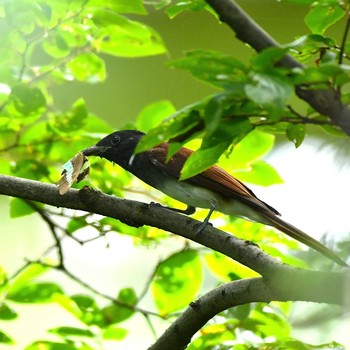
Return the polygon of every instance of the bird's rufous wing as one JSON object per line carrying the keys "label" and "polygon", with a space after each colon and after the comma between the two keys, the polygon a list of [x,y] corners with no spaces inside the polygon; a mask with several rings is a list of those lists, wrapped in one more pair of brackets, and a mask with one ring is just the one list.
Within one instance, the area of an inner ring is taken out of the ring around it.
{"label": "bird's rufous wing", "polygon": [[[221,168],[214,165],[203,172],[185,180],[184,181],[191,184],[203,187],[221,194],[226,197],[236,199],[256,208],[257,210],[266,211],[271,211],[275,214],[279,215],[279,213],[273,208],[256,197],[254,193],[240,181]],[[150,161],[167,175],[179,179],[180,177],[181,171],[185,162],[193,152],[192,150],[182,147],[167,163],[166,158],[168,147],[168,143],[163,143],[147,152]]]}

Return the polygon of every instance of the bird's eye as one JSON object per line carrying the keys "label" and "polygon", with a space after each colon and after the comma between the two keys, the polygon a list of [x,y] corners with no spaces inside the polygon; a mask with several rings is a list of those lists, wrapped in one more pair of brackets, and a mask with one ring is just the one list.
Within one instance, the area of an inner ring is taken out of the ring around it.
{"label": "bird's eye", "polygon": [[114,146],[118,144],[121,140],[120,136],[119,135],[115,135],[111,140],[111,144]]}

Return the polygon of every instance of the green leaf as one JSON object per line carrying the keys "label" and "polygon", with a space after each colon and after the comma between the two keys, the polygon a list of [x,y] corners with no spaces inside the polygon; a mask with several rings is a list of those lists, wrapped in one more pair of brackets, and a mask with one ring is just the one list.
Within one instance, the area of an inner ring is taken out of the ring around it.
{"label": "green leaf", "polygon": [[188,111],[186,110],[179,112],[170,119],[163,122],[158,127],[154,128],[147,133],[140,141],[135,150],[135,154],[140,153],[145,151],[161,143],[162,142],[167,141],[171,138],[184,134],[188,131],[194,128],[202,120],[197,110],[192,110]]}
{"label": "green leaf", "polygon": [[15,342],[12,338],[2,331],[0,329],[0,343],[7,344],[14,344]]}
{"label": "green leaf", "polygon": [[224,96],[220,95],[215,95],[214,97],[209,100],[206,106],[204,113],[204,118],[206,126],[206,133],[209,134],[213,133],[218,127],[222,116],[223,116],[224,110]]}
{"label": "green leaf", "polygon": [[120,327],[113,326],[109,326],[103,331],[103,335],[102,335],[105,340],[114,340],[119,341],[125,338],[128,333],[129,332],[125,329]]}
{"label": "green leaf", "polygon": [[18,317],[18,315],[16,311],[9,307],[6,303],[2,303],[0,306],[0,319],[3,320],[12,320]]}
{"label": "green leaf", "polygon": [[305,125],[301,124],[289,124],[286,130],[286,135],[288,139],[294,143],[296,148],[298,148],[302,143],[304,139],[305,135]]}
{"label": "green leaf", "polygon": [[332,25],[339,21],[347,12],[338,4],[333,2],[332,4],[319,2],[315,2],[314,6],[309,12],[304,19],[306,24],[310,29],[314,33],[318,34],[322,34]]}
{"label": "green leaf", "polygon": [[33,159],[25,159],[18,161],[15,165],[12,170],[13,174],[19,177],[27,178],[37,180],[48,177],[49,176],[49,172],[47,167],[37,160]]}
{"label": "green leaf", "polygon": [[168,100],[161,100],[156,102],[155,102],[148,105],[142,109],[137,118],[137,124],[136,122],[137,129],[146,132],[155,127],[165,119],[172,115],[176,110],[172,103]]}
{"label": "green leaf", "polygon": [[31,87],[24,84],[13,86],[10,96],[10,100],[9,111],[13,113],[14,115],[22,117],[37,117],[41,115],[45,111],[46,107],[46,100],[43,93],[39,88],[35,87]]}
{"label": "green leaf", "polygon": [[152,292],[157,308],[162,315],[166,315],[170,313],[181,309],[188,305],[196,297],[202,283],[203,277],[203,272],[202,265],[197,252],[191,250],[187,250],[172,255],[164,261],[159,264],[156,270],[154,279],[152,282]]}
{"label": "green leaf", "polygon": [[249,278],[258,276],[258,274],[254,271],[220,253],[216,252],[212,252],[204,255],[205,260],[206,264],[215,277],[224,282],[227,282],[244,278]]}
{"label": "green leaf", "polygon": [[114,11],[118,13],[131,13],[143,15],[147,13],[142,0],[127,0],[129,1],[121,0],[90,0],[89,2],[89,6],[93,7],[97,6],[98,7],[104,7]]}
{"label": "green leaf", "polygon": [[202,10],[207,6],[208,6],[206,2],[202,0],[183,0],[185,1],[180,1],[176,2],[173,6],[171,6],[165,11],[171,19],[175,17],[185,11],[192,11],[197,12]]}
{"label": "green leaf", "polygon": [[53,129],[54,132],[59,134],[66,133],[75,133],[83,129],[88,118],[89,113],[84,100],[83,99],[79,99],[75,101],[71,109],[62,115],[57,115],[53,120],[49,122],[48,126]]}
{"label": "green leaf", "polygon": [[[41,341],[41,340],[33,343],[25,348],[24,350],[76,350],[77,348],[74,344],[70,344],[62,343],[47,341]],[[92,348],[85,348],[84,346],[84,350],[88,350]]]}
{"label": "green leaf", "polygon": [[[83,322],[88,325],[98,325],[100,328],[106,325],[103,315],[95,300],[91,297],[86,295],[78,294],[79,295],[74,295],[70,298],[75,304],[71,304],[69,300],[59,300],[60,304],[66,308],[67,310],[71,312]],[[55,295],[53,299],[57,302],[57,295]]]}
{"label": "green leaf", "polygon": [[47,272],[50,268],[37,263],[32,263],[17,275],[16,277],[12,282],[10,286],[10,290],[9,293],[16,293],[20,291],[26,287],[30,281],[42,275]]}
{"label": "green leaf", "polygon": [[166,49],[159,34],[152,28],[142,23],[130,20],[125,17],[121,16],[116,13],[99,8],[93,12],[92,19],[96,26],[100,28],[100,35],[101,39],[95,42],[96,49],[100,50],[102,52],[116,56],[127,57],[138,57],[161,54],[166,52]]}
{"label": "green leaf", "polygon": [[52,295],[59,293],[63,293],[61,287],[56,284],[52,283],[44,282],[32,282],[27,284],[20,289],[18,288],[15,290],[10,289],[10,291],[8,295],[8,299],[18,302],[27,303],[42,303],[51,301]]}
{"label": "green leaf", "polygon": [[218,161],[219,158],[226,149],[233,143],[239,142],[244,137],[253,129],[248,119],[244,118],[236,118],[232,121],[229,121],[225,123],[220,123],[219,128],[212,134],[204,136],[201,147],[189,157],[184,166],[181,173],[181,180],[191,177],[207,169]]}
{"label": "green leaf", "polygon": [[73,217],[68,223],[66,227],[67,233],[70,234],[71,234],[78,230],[87,226],[88,225],[84,217]]}
{"label": "green leaf", "polygon": [[63,337],[94,337],[94,333],[87,329],[78,328],[76,327],[59,327],[51,329],[50,328],[49,332],[60,336]]}
{"label": "green leaf", "polygon": [[282,75],[259,73],[256,72],[251,74],[251,76],[253,83],[251,84],[246,84],[244,89],[247,96],[253,101],[258,104],[260,104],[273,110],[279,110],[283,108],[289,99],[292,95],[294,90],[292,85],[288,79]]}
{"label": "green leaf", "polygon": [[43,42],[42,47],[45,52],[54,58],[62,58],[67,56],[71,54],[72,47],[75,43],[71,46],[71,41],[75,39],[74,35],[71,31],[58,29],[56,30]]}
{"label": "green leaf", "polygon": [[91,83],[97,83],[101,82],[105,80],[106,76],[105,62],[99,57],[93,53],[83,53],[70,61],[66,66],[68,70],[66,74],[68,74],[69,79],[67,80],[72,80],[71,77],[74,77],[76,80]]}
{"label": "green leaf", "polygon": [[224,157],[220,163],[221,164],[230,169],[237,169],[242,168],[249,167],[250,163],[259,159],[265,155],[273,148],[274,144],[275,136],[264,132],[262,132],[256,129],[251,132],[244,137],[234,148],[229,158]]}
{"label": "green leaf", "polygon": [[168,64],[172,67],[179,68],[188,70],[197,78],[218,87],[230,89],[239,82],[245,82],[247,79],[246,75],[248,71],[245,65],[238,60],[226,54],[220,52],[200,50],[192,50],[194,51],[187,52],[185,57],[174,60]]}
{"label": "green leaf", "polygon": [[278,173],[276,169],[267,163],[261,160],[259,160],[254,162],[250,165],[250,169],[247,171],[235,171],[235,176],[241,181],[262,186],[270,186],[275,184],[279,184],[283,183],[283,180]]}
{"label": "green leaf", "polygon": [[36,210],[28,204],[23,200],[18,198],[12,198],[10,204],[10,217],[12,218],[16,218],[32,214],[32,213],[36,213]]}
{"label": "green leaf", "polygon": [[102,311],[103,315],[106,322],[108,324],[118,323],[124,321],[129,318],[134,314],[133,305],[137,304],[137,297],[135,291],[131,288],[124,288],[119,292],[117,300],[124,304],[129,305],[129,307],[116,304],[112,304],[106,307]]}
{"label": "green leaf", "polygon": [[251,62],[253,69],[261,72],[265,72],[269,69],[273,69],[275,72],[278,68],[275,67],[275,64],[281,60],[288,52],[288,48],[278,47],[270,47],[263,50],[257,54],[252,58]]}

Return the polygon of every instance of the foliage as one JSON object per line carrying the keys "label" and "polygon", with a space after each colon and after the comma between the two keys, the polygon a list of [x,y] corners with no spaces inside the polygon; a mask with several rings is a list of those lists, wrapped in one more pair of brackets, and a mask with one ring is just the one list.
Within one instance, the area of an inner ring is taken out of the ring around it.
{"label": "foliage", "polygon": [[[111,126],[89,111],[84,100],[79,99],[65,112],[56,109],[51,86],[76,81],[91,84],[103,82],[107,75],[104,54],[127,58],[157,55],[167,52],[161,36],[152,28],[129,15],[147,15],[147,10],[141,0],[80,0],[76,1],[8,0],[1,3],[0,18],[1,37],[0,54],[0,173],[54,183],[58,180],[61,165],[80,150],[95,143],[103,135],[112,131]],[[340,43],[326,35],[327,29],[344,18],[349,11],[347,2],[328,0],[317,2],[310,0],[294,0],[290,2],[311,6],[304,20],[311,32],[282,47],[267,49],[253,56],[248,65],[222,52],[194,50],[168,63],[169,68],[186,70],[196,78],[215,87],[218,93],[176,111],[170,100],[162,100],[146,106],[137,119],[135,127],[148,132],[138,147],[139,152],[163,141],[172,140],[169,157],[185,144],[198,149],[186,164],[181,177],[188,178],[217,162],[242,180],[266,187],[283,182],[276,170],[262,159],[274,147],[275,134],[282,134],[297,147],[303,142],[308,124],[318,125],[329,132],[342,133],[327,116],[319,114],[309,106],[298,112],[293,106],[295,87],[301,84],[311,89],[328,87],[340,92],[349,81],[349,67],[343,62],[349,58],[350,43],[345,40]],[[97,218],[92,214],[73,213],[12,198],[10,212],[12,218],[37,213],[49,225],[51,235],[57,242],[34,262],[28,262],[13,277],[0,270],[1,294],[0,320],[4,324],[19,319],[18,304],[56,303],[79,320],[81,327],[59,326],[49,331],[54,338],[40,339],[27,346],[26,350],[45,349],[98,349],[100,341],[120,341],[129,335],[125,321],[140,313],[151,323],[150,318],[171,319],[201,293],[207,273],[218,283],[255,276],[255,272],[215,252],[188,246],[189,242],[181,242],[182,248],[170,254],[157,265],[142,293],[126,286],[109,298],[91,286],[88,293],[73,294],[48,277],[53,270],[59,270],[83,286],[88,286],[65,268],[60,242],[61,235],[79,241],[75,233],[93,230],[96,239],[111,233],[131,236],[136,244],[154,247],[168,239],[168,234],[149,227],[133,228],[109,218]],[[204,328],[189,349],[276,349],[325,349],[336,345],[312,346],[292,338],[291,329],[288,319],[289,305],[256,303],[225,311]],[[286,257],[283,250],[273,249],[270,243],[292,250],[300,248],[295,242],[278,236],[273,230],[240,220],[223,223],[224,228],[246,233],[243,238],[262,241],[261,245],[284,262],[302,266],[306,264],[294,256]],[[81,182],[98,188],[106,193],[124,197],[128,188],[142,186],[128,174],[104,161],[94,163],[92,180]],[[203,0],[169,1],[151,1],[157,10],[163,9],[172,18],[188,10],[213,12]],[[276,64],[288,52],[307,65],[303,68],[285,68]],[[0,343],[16,345],[17,335],[0,330]],[[139,307],[146,294],[151,295],[155,308],[149,311]],[[174,200],[159,197],[147,188],[141,192],[173,205]],[[58,252],[58,259],[53,261],[47,256],[53,248]],[[349,101],[349,93],[342,93],[343,101]],[[202,212],[195,217],[203,218]]]}

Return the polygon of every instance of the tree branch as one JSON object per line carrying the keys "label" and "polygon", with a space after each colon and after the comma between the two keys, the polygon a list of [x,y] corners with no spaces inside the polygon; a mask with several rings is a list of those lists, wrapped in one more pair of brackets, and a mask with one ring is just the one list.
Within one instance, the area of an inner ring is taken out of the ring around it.
{"label": "tree branch", "polygon": [[330,303],[342,305],[346,304],[346,286],[350,280],[350,272],[328,272],[304,270],[285,265],[263,252],[254,244],[239,239],[228,233],[219,230],[208,225],[201,233],[197,234],[198,221],[161,207],[119,198],[101,193],[86,187],[80,190],[71,189],[63,196],[59,194],[57,186],[36,181],[8,176],[0,175],[0,194],[41,202],[52,206],[61,207],[90,212],[117,219],[131,226],[150,225],[176,234],[217,251],[247,266],[261,274],[263,278],[248,279],[225,284],[209,292],[190,305],[182,315],[169,328],[150,349],[183,349],[190,341],[193,335],[209,320],[218,313],[231,307],[251,302],[278,300],[283,301],[308,301]]}
{"label": "tree branch", "polygon": [[[266,48],[280,46],[278,42],[276,41],[267,33],[233,1],[229,0],[205,0],[216,12],[219,16],[220,20],[228,25],[236,33],[236,37],[253,48],[258,52]],[[346,133],[350,136],[350,107],[342,103],[338,92],[331,88],[326,90],[314,89],[310,89],[306,86],[298,85],[295,90],[298,97],[305,101],[319,113],[329,117],[332,121],[334,125],[338,126]],[[304,66],[290,55],[286,55],[278,64],[290,68],[298,67],[303,68]]]}
{"label": "tree branch", "polygon": [[[253,278],[235,281],[221,285],[207,293],[189,305],[180,317],[176,319],[157,341],[148,350],[176,350],[185,349],[190,342],[194,334],[199,330],[212,318],[219,313],[232,307],[254,302],[287,301],[299,300],[300,290],[301,285],[296,286],[290,283],[291,289],[287,294],[279,290],[268,285],[264,279],[260,278]],[[328,279],[318,278],[319,287],[324,289]],[[305,275],[303,283],[305,288],[304,289],[308,288],[310,282],[307,278],[311,278]],[[313,272],[311,272],[314,278]]]}

